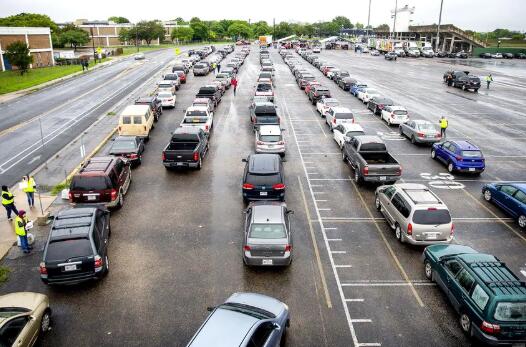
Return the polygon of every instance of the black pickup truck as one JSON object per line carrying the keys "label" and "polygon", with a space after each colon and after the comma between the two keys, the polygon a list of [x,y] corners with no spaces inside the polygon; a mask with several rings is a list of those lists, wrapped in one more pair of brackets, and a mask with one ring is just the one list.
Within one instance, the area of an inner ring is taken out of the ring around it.
{"label": "black pickup truck", "polygon": [[359,135],[351,138],[349,142],[345,142],[342,152],[342,157],[343,161],[349,163],[354,171],[354,178],[357,183],[368,182],[384,183],[391,184],[397,181],[401,176],[401,167],[397,160],[389,154],[384,142],[378,136]]}
{"label": "black pickup truck", "polygon": [[221,91],[214,85],[207,85],[205,86],[200,88],[197,94],[196,93],[196,98],[207,98],[211,100],[213,105],[215,109],[221,100]]}
{"label": "black pickup truck", "polygon": [[166,169],[177,168],[192,168],[201,169],[202,164],[202,160],[207,153],[209,148],[208,137],[201,128],[180,127],[176,129],[172,134],[170,142],[164,149],[162,153],[162,161]]}
{"label": "black pickup truck", "polygon": [[271,102],[262,102],[250,107],[251,115],[251,120],[253,127],[253,132],[261,125],[276,124],[280,124],[280,118],[277,113],[276,106]]}

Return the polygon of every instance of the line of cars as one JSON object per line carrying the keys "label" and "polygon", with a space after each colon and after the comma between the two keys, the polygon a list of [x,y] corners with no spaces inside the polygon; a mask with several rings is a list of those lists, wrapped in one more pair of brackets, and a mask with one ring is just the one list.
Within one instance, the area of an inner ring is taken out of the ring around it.
{"label": "line of cars", "polygon": [[[401,175],[401,169],[395,159],[390,156],[383,141],[376,136],[365,135],[363,129],[350,127],[357,125],[343,123],[333,128],[334,139],[342,150],[342,158],[353,167],[357,184],[374,174],[370,181],[383,184],[375,189],[375,206],[383,215],[399,242],[426,246],[422,257],[425,275],[429,280],[435,281],[444,292],[459,315],[459,325],[464,333],[489,345],[524,346],[526,342],[526,285],[502,262],[492,255],[480,253],[470,247],[453,244],[455,228],[449,209],[442,200],[425,185],[410,183],[394,183]],[[485,160],[480,149],[468,141],[455,141],[443,139],[434,125],[423,120],[407,119],[399,124],[400,134],[407,136],[415,143],[420,139],[427,143],[432,143],[431,157],[444,163],[449,172],[464,172],[478,175],[485,170]],[[515,218],[521,228],[526,228],[526,185],[519,183],[490,183],[481,187],[485,201],[491,201]],[[351,81],[349,88],[356,97],[362,92],[362,99],[374,113],[387,111],[395,103],[379,94],[369,98],[363,94],[367,87]],[[317,111],[326,118],[329,110],[340,107],[338,101],[330,96],[330,91],[317,101]],[[303,56],[324,73],[336,68],[305,52]],[[282,51],[282,56],[293,72],[302,71],[301,64],[292,54]],[[312,85],[312,89],[320,88],[321,84],[314,80],[307,83]],[[338,70],[333,76],[338,77]]]}

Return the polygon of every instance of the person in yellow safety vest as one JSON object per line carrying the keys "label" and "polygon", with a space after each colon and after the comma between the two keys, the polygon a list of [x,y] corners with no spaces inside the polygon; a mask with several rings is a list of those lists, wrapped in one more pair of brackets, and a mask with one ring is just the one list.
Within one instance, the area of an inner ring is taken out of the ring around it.
{"label": "person in yellow safety vest", "polygon": [[10,192],[9,191],[7,186],[3,185],[2,184],[1,200],[3,205],[7,212],[7,216],[8,220],[12,221],[11,214],[13,212],[17,215],[18,215],[18,211],[14,203],[14,195]]}
{"label": "person in yellow safety vest", "polygon": [[487,85],[487,89],[489,89],[490,85],[490,84],[493,80],[491,73],[490,75],[489,73],[489,75],[485,77],[485,78]]}
{"label": "person in yellow safety vest", "polygon": [[440,120],[439,121],[441,132],[441,137],[444,138],[446,137],[446,130],[448,126],[448,120],[444,117],[446,116],[442,116]]}
{"label": "person in yellow safety vest", "polygon": [[22,185],[22,190],[26,193],[28,204],[30,208],[34,207],[34,195],[36,187],[36,184],[33,176],[27,175],[28,176],[23,176]]}
{"label": "person in yellow safety vest", "polygon": [[24,210],[20,210],[14,222],[15,232],[18,237],[20,241],[21,247],[24,253],[29,253],[32,247],[29,246],[27,236],[26,226],[28,222],[29,222],[27,218]]}

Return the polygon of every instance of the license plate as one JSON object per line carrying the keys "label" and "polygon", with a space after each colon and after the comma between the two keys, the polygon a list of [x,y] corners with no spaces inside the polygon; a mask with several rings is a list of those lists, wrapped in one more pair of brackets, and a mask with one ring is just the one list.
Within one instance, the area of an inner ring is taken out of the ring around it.
{"label": "license plate", "polygon": [[471,171],[475,171],[475,168],[470,168],[467,170]]}
{"label": "license plate", "polygon": [[92,201],[96,200],[97,197],[92,195],[88,195],[87,198],[88,201]]}
{"label": "license plate", "polygon": [[426,234],[426,238],[429,240],[433,240],[437,239],[437,234],[433,233],[431,234]]}
{"label": "license plate", "polygon": [[200,120],[198,119],[193,119],[193,121],[192,119],[193,123],[200,123]]}
{"label": "license plate", "polygon": [[65,265],[64,270],[65,271],[73,271],[77,270],[77,266],[75,265]]}
{"label": "license plate", "polygon": [[176,162],[176,166],[182,166],[185,164],[183,163],[178,162],[177,164]]}
{"label": "license plate", "polygon": [[273,265],[273,260],[271,259],[266,259],[262,260],[262,265]]}
{"label": "license plate", "polygon": [[273,145],[268,145],[268,148],[273,148],[275,146]]}
{"label": "license plate", "polygon": [[381,176],[379,177],[380,181],[385,181],[386,180],[386,176]]}
{"label": "license plate", "polygon": [[260,196],[267,196],[268,194],[268,192],[260,192]]}

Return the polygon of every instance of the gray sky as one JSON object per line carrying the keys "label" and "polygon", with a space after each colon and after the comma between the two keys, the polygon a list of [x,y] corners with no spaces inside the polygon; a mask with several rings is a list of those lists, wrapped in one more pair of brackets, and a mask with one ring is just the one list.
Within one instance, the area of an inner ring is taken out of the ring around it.
{"label": "gray sky", "polygon": [[[149,2],[126,0],[87,0],[83,1],[61,0],[1,0],[0,17],[25,12],[48,14],[56,22],[71,21],[78,18],[95,19],[106,19],[111,15],[123,16],[133,21],[148,19],[158,19],[165,20],[181,17],[187,19],[196,16],[206,20],[217,19],[242,19],[256,21],[265,19],[270,25],[275,16],[276,23],[283,21],[311,22],[329,20],[338,15],[347,16],[353,23],[358,22],[366,24],[369,0],[325,1],[299,0],[205,0],[194,1],[172,0],[156,0]],[[526,0],[444,0],[442,24],[455,24],[461,28],[479,31],[490,31],[496,28],[505,28],[522,31],[526,31]],[[416,7],[413,24],[430,24],[438,22],[440,0],[398,0],[399,7],[407,4]],[[395,0],[372,0],[371,13],[371,24],[375,26],[384,23],[391,25],[390,11],[394,6]]]}

